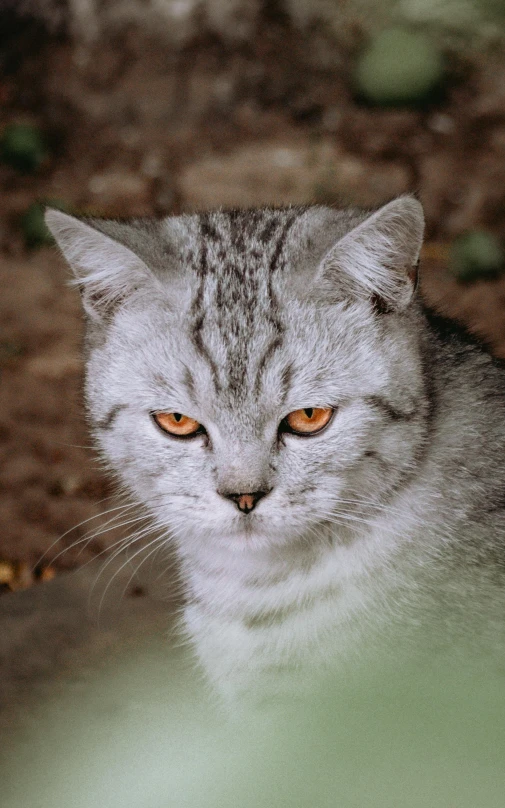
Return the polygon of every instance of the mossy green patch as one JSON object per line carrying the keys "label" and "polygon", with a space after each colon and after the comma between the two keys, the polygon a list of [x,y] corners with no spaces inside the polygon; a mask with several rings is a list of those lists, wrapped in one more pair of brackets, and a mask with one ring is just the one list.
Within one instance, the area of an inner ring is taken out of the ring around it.
{"label": "mossy green patch", "polygon": [[37,127],[27,124],[13,123],[6,126],[0,137],[0,156],[3,162],[22,172],[31,173],[37,171],[47,156],[47,148],[43,135]]}
{"label": "mossy green patch", "polygon": [[451,247],[449,264],[451,272],[461,281],[471,281],[483,278],[490,278],[495,277],[505,272],[505,252],[500,242],[494,235],[482,230],[473,230],[463,234],[455,239]]}
{"label": "mossy green patch", "polygon": [[47,207],[51,207],[68,212],[68,206],[64,201],[51,199],[43,202],[37,201],[30,206],[21,217],[20,221],[20,225],[26,247],[32,249],[47,245],[53,244],[54,240],[44,221],[44,214]]}
{"label": "mossy green patch", "polygon": [[367,100],[380,105],[420,104],[441,83],[444,72],[444,60],[439,48],[427,35],[398,28],[392,28],[384,31],[370,41],[358,60],[355,71],[355,86],[358,93]]}

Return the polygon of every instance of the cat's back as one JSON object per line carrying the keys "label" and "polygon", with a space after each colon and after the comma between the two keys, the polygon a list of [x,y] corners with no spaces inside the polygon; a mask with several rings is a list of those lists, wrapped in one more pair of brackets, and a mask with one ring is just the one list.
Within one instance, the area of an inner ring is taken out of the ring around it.
{"label": "cat's back", "polygon": [[505,564],[505,362],[492,356],[488,348],[459,324],[426,310],[427,338],[423,354],[426,375],[430,386],[431,412],[430,447],[426,478],[437,492],[446,522],[446,530],[455,540],[452,544],[465,548],[473,556],[496,558],[496,551]]}

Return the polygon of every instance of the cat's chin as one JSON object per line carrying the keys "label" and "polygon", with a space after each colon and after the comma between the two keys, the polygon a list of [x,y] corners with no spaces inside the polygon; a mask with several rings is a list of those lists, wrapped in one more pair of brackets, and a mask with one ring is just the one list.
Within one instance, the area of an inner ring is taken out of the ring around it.
{"label": "cat's chin", "polygon": [[242,519],[237,520],[221,534],[220,541],[222,545],[239,552],[251,550],[258,551],[265,549],[282,546],[289,542],[289,531],[285,525],[277,527],[260,517],[248,515]]}

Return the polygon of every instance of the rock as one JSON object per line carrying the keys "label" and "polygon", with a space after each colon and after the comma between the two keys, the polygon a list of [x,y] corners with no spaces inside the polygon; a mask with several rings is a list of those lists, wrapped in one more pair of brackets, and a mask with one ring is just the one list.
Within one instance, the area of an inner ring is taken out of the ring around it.
{"label": "rock", "polygon": [[408,191],[411,186],[410,173],[407,167],[401,163],[381,161],[370,162],[352,155],[341,154],[336,156],[335,162],[327,175],[322,180],[317,190],[318,201],[334,204],[336,202],[349,205],[356,205],[364,207],[373,207],[381,204]]}
{"label": "rock", "polygon": [[337,202],[367,206],[376,205],[408,190],[410,186],[410,173],[404,165],[385,161],[369,162],[348,153],[327,138],[315,143],[298,142],[289,144],[282,142],[253,143],[241,146],[224,155],[212,154],[190,165],[179,175],[178,185],[184,208],[199,209],[217,207],[250,207],[260,205],[304,204],[316,202]]}
{"label": "rock", "polygon": [[53,354],[35,356],[27,361],[26,366],[27,373],[32,374],[50,379],[58,379],[71,374],[78,374],[82,372],[82,362],[80,358],[77,354],[73,353],[54,352]]}
{"label": "rock", "polygon": [[453,243],[451,248],[449,266],[453,274],[461,281],[472,281],[481,278],[495,277],[505,271],[505,252],[499,240],[491,233],[481,230],[473,230],[459,236]]}
{"label": "rock", "polygon": [[[445,148],[422,155],[418,165],[419,178],[418,185],[428,225],[430,229],[445,235],[448,233],[447,222],[447,210],[459,209],[464,195],[465,185],[465,179],[462,175],[460,157],[454,149]],[[467,228],[459,228],[460,231]]]}
{"label": "rock", "polygon": [[116,170],[94,175],[89,180],[88,187],[93,198],[92,205],[108,215],[129,216],[142,216],[152,214],[151,193],[151,184],[150,179],[140,173],[136,174],[128,171]]}
{"label": "rock", "polygon": [[359,94],[368,100],[380,105],[415,104],[422,101],[440,84],[443,77],[444,67],[442,55],[437,47],[428,36],[399,28],[392,28],[384,31],[374,38],[365,49],[358,60],[355,71],[355,86]]}
{"label": "rock", "polygon": [[456,129],[456,124],[454,118],[445,113],[434,113],[429,119],[427,123],[430,130],[438,134],[446,135],[450,135],[454,133]]}

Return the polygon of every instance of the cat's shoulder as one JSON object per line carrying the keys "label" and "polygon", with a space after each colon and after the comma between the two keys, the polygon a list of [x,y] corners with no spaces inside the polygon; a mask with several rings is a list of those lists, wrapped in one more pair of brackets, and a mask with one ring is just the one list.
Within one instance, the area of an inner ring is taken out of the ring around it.
{"label": "cat's shoulder", "polygon": [[460,321],[449,317],[428,306],[423,306],[423,313],[431,336],[445,356],[450,356],[456,364],[468,363],[487,364],[505,375],[505,360],[494,355],[492,345],[485,337],[477,335],[470,330]]}

